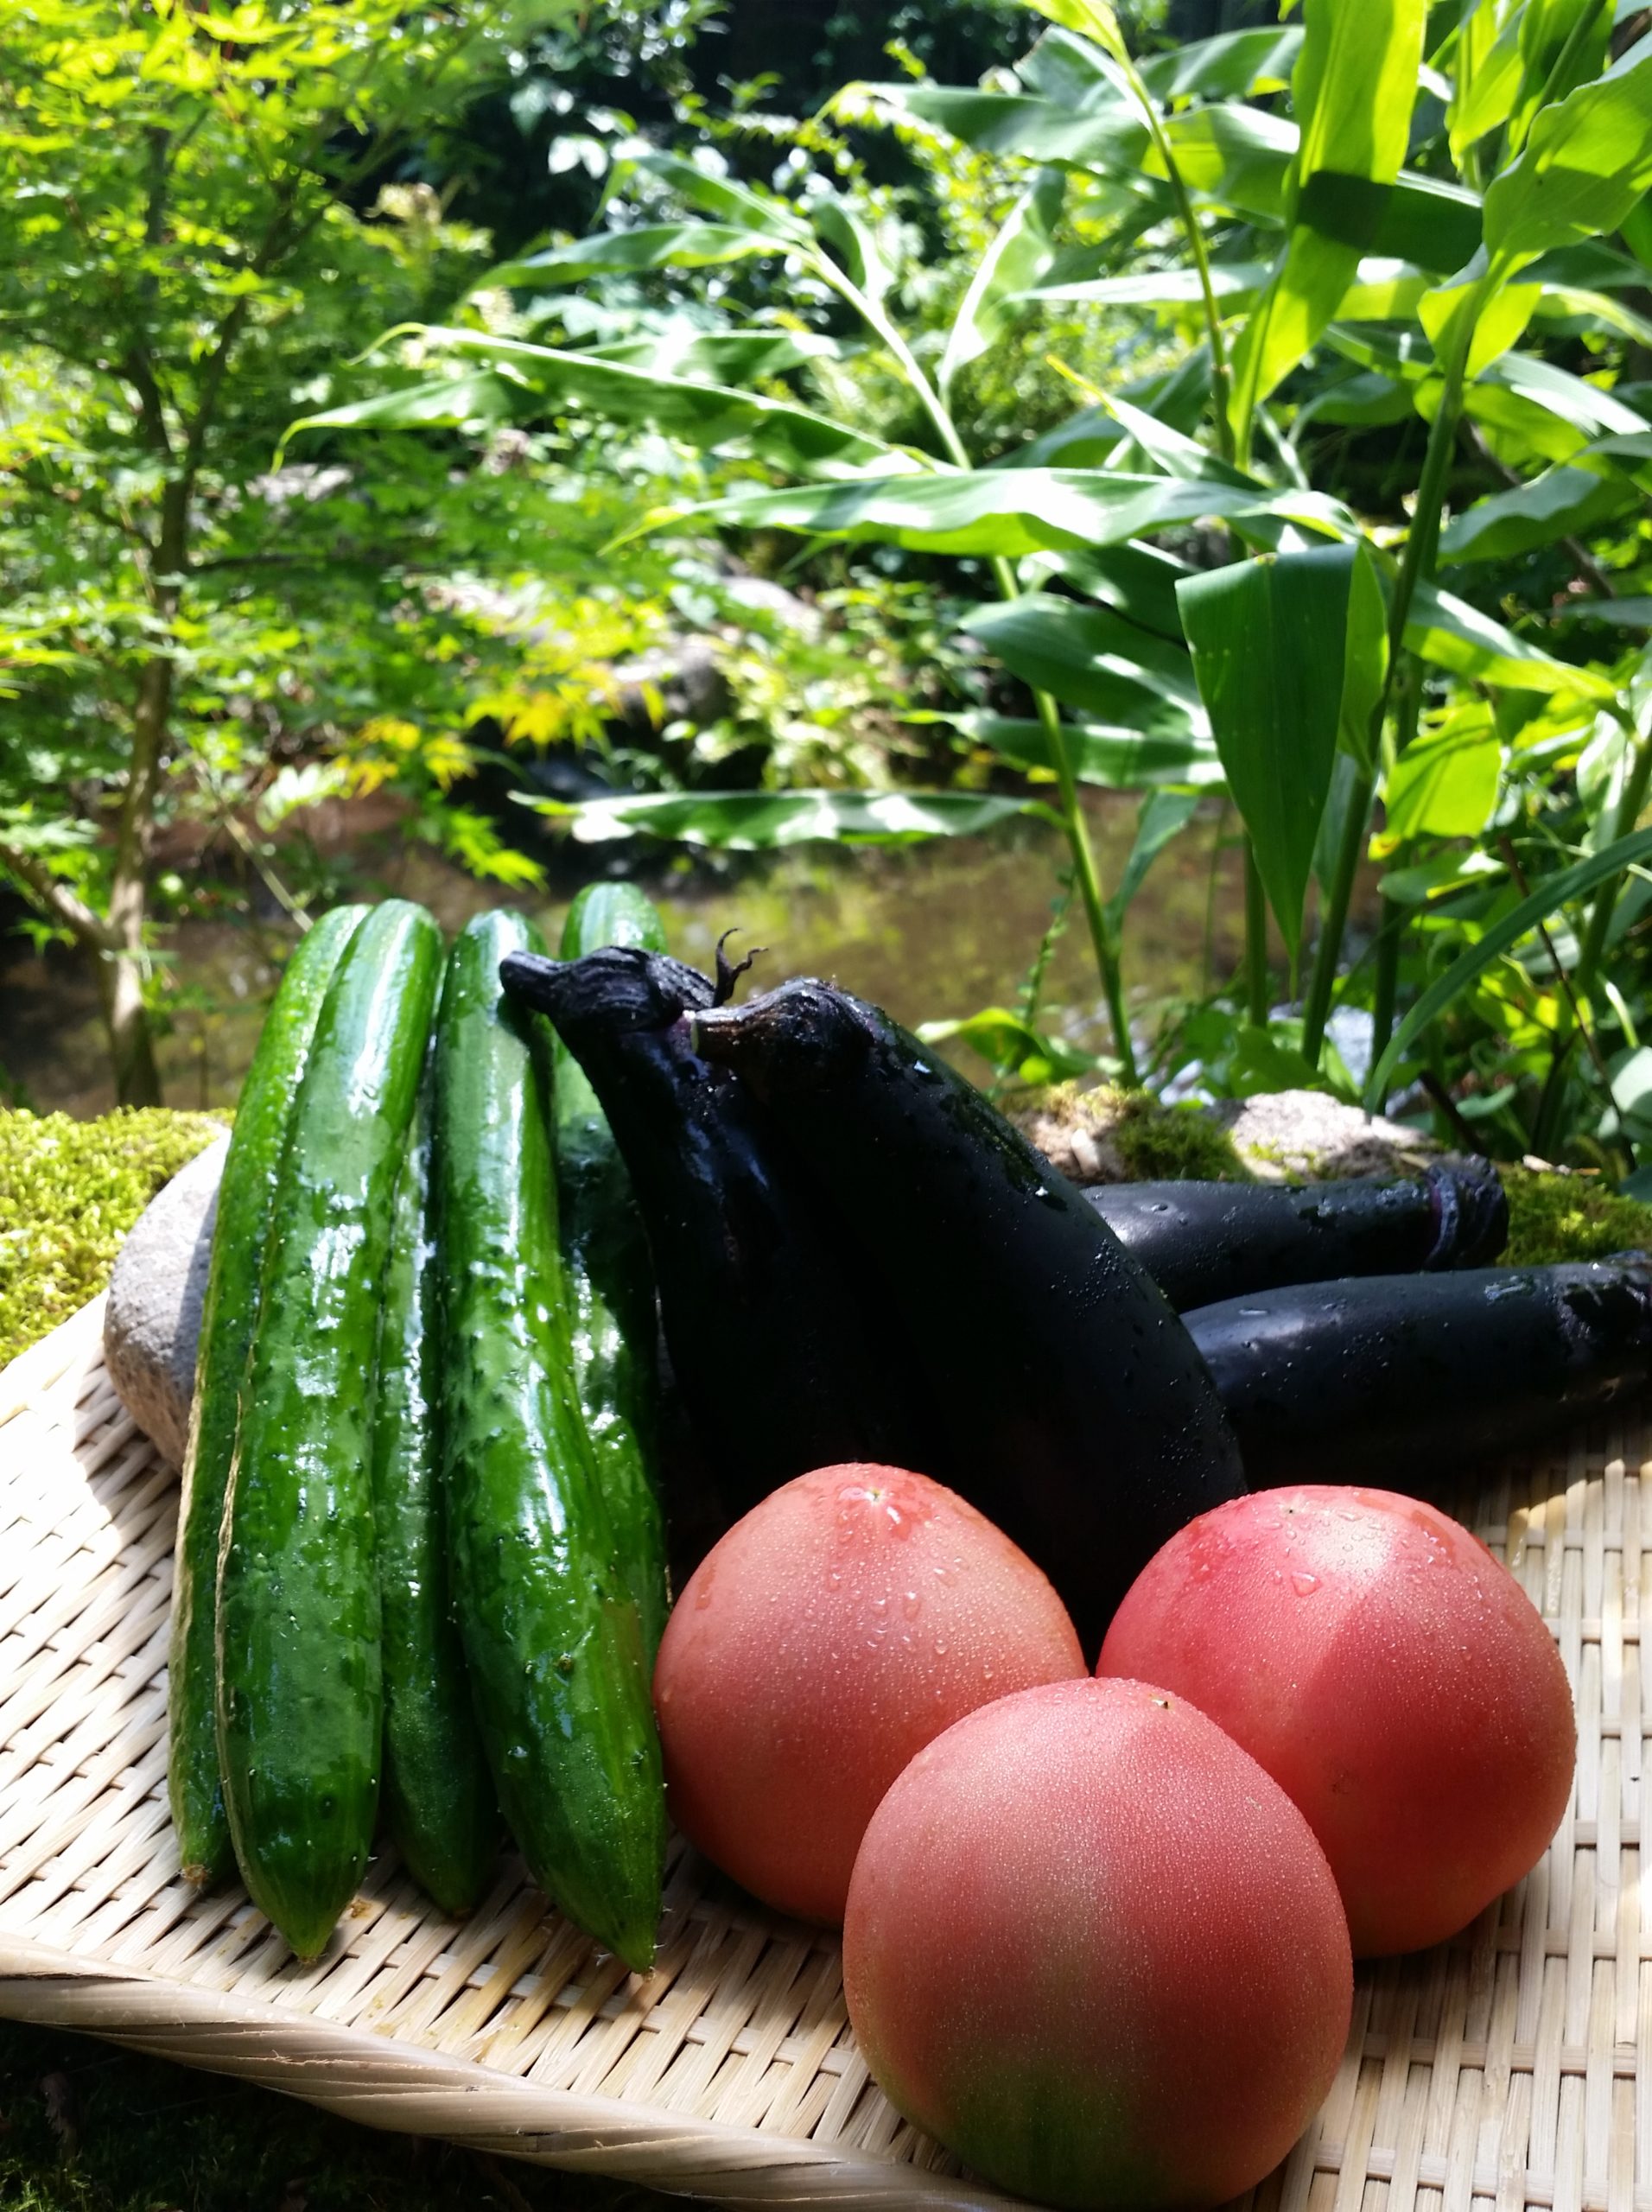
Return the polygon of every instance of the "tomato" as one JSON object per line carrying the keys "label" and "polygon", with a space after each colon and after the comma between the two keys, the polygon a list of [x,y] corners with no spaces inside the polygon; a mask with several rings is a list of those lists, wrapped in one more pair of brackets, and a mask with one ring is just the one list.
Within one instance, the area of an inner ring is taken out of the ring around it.
{"label": "tomato", "polygon": [[1571,1691],[1552,1637],[1518,1583],[1470,1532],[1433,1507],[1391,1492],[1306,1484],[1242,1497],[1194,1520],[1151,1560],[1115,1615],[1100,1656],[1098,1674],[1148,1677],[1194,1701],[1250,1752],[1298,1804],[1324,1847],[1342,1891],[1357,1955],[1403,1952],[1448,1937],[1532,1867],[1546,1848],[1568,1801],[1576,1749]]}
{"label": "tomato", "polygon": [[772,1904],[815,1920],[841,1922],[856,1848],[880,1797],[916,1751],[963,1713],[1009,1691],[1086,1672],[1071,1619],[1043,1573],[963,1499],[921,1475],[875,1465],[842,1465],[805,1474],[772,1494],[724,1535],[693,1574],[670,1618],[657,1662],[655,1689],[671,1815],[718,1866]]}
{"label": "tomato", "polygon": [[870,2069],[895,2106],[998,2184],[1063,2207],[1212,2205],[1248,2190],[1282,2158],[1331,2089],[1350,2027],[1353,1977],[1347,1932],[1331,1872],[1300,1814],[1248,1755],[1185,1700],[1138,1682],[1064,1682],[999,1700],[956,1723],[908,1765],[874,1815],[854,1871],[844,1936],[844,1984],[850,2018]]}

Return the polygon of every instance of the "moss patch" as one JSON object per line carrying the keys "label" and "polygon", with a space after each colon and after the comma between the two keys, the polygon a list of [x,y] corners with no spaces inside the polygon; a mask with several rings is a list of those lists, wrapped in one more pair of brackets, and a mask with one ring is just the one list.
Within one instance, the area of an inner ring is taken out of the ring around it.
{"label": "moss patch", "polygon": [[0,2022],[0,2205],[8,2212],[675,2212],[683,2201],[592,2176],[548,2172],[425,2139],[387,2134],[324,2113],[293,2098],[130,2053],[63,2031]]}
{"label": "moss patch", "polygon": [[1254,1177],[1227,1133],[1196,1107],[1166,1106],[1148,1093],[1120,1091],[1114,1094],[1118,1104],[1113,1137],[1133,1180],[1254,1180]]}
{"label": "moss patch", "polygon": [[1024,1093],[1011,1103],[1010,1118],[1058,1169],[1079,1182],[1195,1179],[1248,1181],[1254,1179],[1227,1133],[1194,1107],[1166,1106],[1148,1092],[1105,1085],[1082,1090],[1074,1083]]}
{"label": "moss patch", "polygon": [[1630,1249],[1652,1250],[1652,1207],[1617,1195],[1593,1178],[1541,1172],[1520,1166],[1501,1166],[1498,1170],[1509,1200],[1510,1233],[1504,1262],[1519,1265],[1586,1261]]}
{"label": "moss patch", "polygon": [[0,1366],[45,1335],[104,1288],[120,1243],[151,1198],[185,1164],[224,1132],[225,1122],[200,1114],[156,1109],[124,1110],[89,1122],[0,1108]]}

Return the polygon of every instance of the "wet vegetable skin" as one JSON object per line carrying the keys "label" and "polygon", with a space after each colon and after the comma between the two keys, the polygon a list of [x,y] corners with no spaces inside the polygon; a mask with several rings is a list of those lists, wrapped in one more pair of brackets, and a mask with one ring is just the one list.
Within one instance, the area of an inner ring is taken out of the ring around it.
{"label": "wet vegetable skin", "polygon": [[[574,1376],[626,1582],[638,1603],[649,1663],[658,1648],[669,1605],[665,1532],[658,1468],[658,1321],[653,1280],[645,1232],[620,1148],[588,1077],[559,1038],[555,1040],[555,1136],[559,1233],[568,1293]],[[581,892],[569,913],[560,945],[564,960],[612,944],[664,951],[664,925],[645,894],[628,884],[596,884]]]}
{"label": "wet vegetable skin", "polygon": [[538,945],[531,924],[503,911],[476,917],[455,941],[448,958],[436,1027],[435,1223],[445,1260],[438,1363],[442,1460],[457,1605],[480,1731],[506,1818],[535,1878],[569,1916],[639,1971],[653,1959],[665,1841],[664,1793],[639,1611],[618,1573],[613,1537],[578,1405],[558,1238],[551,1135],[551,1038],[544,1024],[500,991],[500,960]]}
{"label": "wet vegetable skin", "polygon": [[380,1775],[382,1696],[379,1607],[372,1489],[372,1382],[396,1182],[418,1090],[440,962],[440,933],[424,909],[393,900],[374,909],[353,937],[327,995],[287,1135],[225,1510],[218,1578],[219,1749],[235,1854],[251,1896],[302,1959],[316,1955],[358,1885],[370,1851]]}
{"label": "wet vegetable skin", "polygon": [[384,1802],[386,1824],[415,1878],[447,1912],[464,1915],[480,1900],[497,1858],[501,1830],[495,1794],[475,1727],[462,1645],[454,1615],[435,1431],[435,1252],[429,1217],[433,1079],[429,1056],[397,1187],[391,1245],[384,1279],[373,1431],[373,1483],[384,1692]]}
{"label": "wet vegetable skin", "polygon": [[1530,1870],[1545,1852],[1572,1793],[1576,1738],[1571,1687],[1552,1633],[1525,1590],[1471,1531],[1427,1503],[1372,1487],[1302,1484],[1259,1492],[1199,1517],[1160,1551],[1127,1594],[1104,1642],[1097,1674],[1147,1680],[1190,1701],[1254,1758],[1299,1807],[1325,1853],[1341,1894],[1357,1956],[1409,1951],[1446,1940]]}
{"label": "wet vegetable skin", "polygon": [[1179,1313],[1253,1291],[1346,1277],[1483,1266],[1496,1259],[1508,1236],[1508,1206],[1494,1170],[1484,1164],[1431,1166],[1416,1179],[1360,1179],[1299,1186],[1204,1182],[1142,1183],[1090,1187],[1087,1198]]}
{"label": "wet vegetable skin", "polygon": [[1473,1458],[1522,1447],[1652,1376],[1652,1266],[1640,1255],[1603,1262],[1337,1281],[1250,1295],[1195,1310],[1185,1318],[1237,1434],[1251,1486],[1259,1490],[1296,1481],[1381,1481],[1409,1488],[1454,1473]]}
{"label": "wet vegetable skin", "polygon": [[917,1464],[983,1511],[1051,1577],[1090,1653],[1133,1576],[1176,1527],[1244,1487],[1236,1447],[1202,1361],[1162,1294],[1085,1199],[963,1078],[877,1008],[805,978],[747,1003],[696,1014],[695,1036],[705,1058],[733,1068],[756,1093],[801,1170],[812,1175],[832,1211],[839,1242],[900,1325],[941,1422],[935,1457]]}
{"label": "wet vegetable skin", "polygon": [[741,1083],[695,1052],[686,1015],[713,1004],[714,985],[692,968],[639,947],[594,951],[570,963],[511,955],[500,970],[508,991],[548,1014],[593,1084],[622,1152],[647,1232],[673,1374],[731,1519],[785,1481],[815,1466],[863,1460],[924,1466],[930,1455],[919,1389],[888,1310],[821,1217],[814,1195],[776,1145],[760,1109]]}
{"label": "wet vegetable skin", "polygon": [[168,1651],[169,1800],[183,1872],[194,1886],[208,1888],[229,1872],[233,1853],[222,1791],[217,1738],[216,1579],[224,1499],[233,1456],[240,1390],[257,1313],[262,1268],[286,1130],[328,985],[366,908],[336,907],[318,921],[294,951],[264,1023],[242,1092],[221,1178],[182,1487]]}

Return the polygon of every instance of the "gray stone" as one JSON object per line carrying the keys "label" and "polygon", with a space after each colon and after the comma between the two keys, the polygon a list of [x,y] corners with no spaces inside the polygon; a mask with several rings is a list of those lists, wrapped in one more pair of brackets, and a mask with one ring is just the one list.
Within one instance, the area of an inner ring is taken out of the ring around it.
{"label": "gray stone", "polygon": [[228,1135],[193,1160],[160,1192],[130,1231],[118,1256],[111,1275],[105,1318],[104,1350],[111,1381],[132,1418],[174,1465],[182,1465],[218,1195]]}
{"label": "gray stone", "polygon": [[1442,1148],[1431,1136],[1315,1091],[1294,1090],[1259,1095],[1241,1102],[1221,1102],[1208,1110],[1226,1128],[1236,1148],[1261,1180],[1292,1179],[1325,1180],[1384,1174],[1414,1174]]}

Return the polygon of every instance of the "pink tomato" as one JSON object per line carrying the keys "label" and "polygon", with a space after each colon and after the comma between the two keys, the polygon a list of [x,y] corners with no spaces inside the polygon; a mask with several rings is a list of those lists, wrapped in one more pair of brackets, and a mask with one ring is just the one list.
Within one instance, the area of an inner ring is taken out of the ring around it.
{"label": "pink tomato", "polygon": [[772,1494],[723,1536],[689,1580],[668,1623],[657,1662],[655,1688],[670,1808],[677,1825],[719,1866],[767,1902],[813,1920],[841,1922],[855,1857],[867,1821],[886,1788],[923,1745],[976,1706],[1031,1684],[1083,1675],[1083,1659],[1070,1618],[1044,1574],[988,1521],[956,1495],[921,1475],[878,1465],[840,1465],[805,1474]]}
{"label": "pink tomato", "polygon": [[960,1720],[912,1760],[874,1815],[855,1867],[844,1934],[844,1980],[849,2015],[871,2071],[895,2105],[996,2183],[1048,2202],[1069,2207],[1210,2205],[1247,2190],[1281,2159],[1330,2090],[1348,2033],[1353,1986],[1348,1936],[1333,1878],[1306,1824],[1287,1797],[1230,1738],[1182,1698],[1134,1681],[1064,1682],[999,1700]]}
{"label": "pink tomato", "polygon": [[1529,1869],[1544,1851],[1566,1805],[1576,1740],[1570,1688],[1552,1637],[1520,1585],[1469,1531],[1429,1505],[1380,1490],[1303,1485],[1242,1497],[1197,1518],[1155,1554],[1125,1598],[1106,1636],[1097,1673],[1150,1678],[1193,1700],[1260,1762],[1301,1808],[1337,1874],[1357,1955],[1407,1951],[1448,1937]]}

